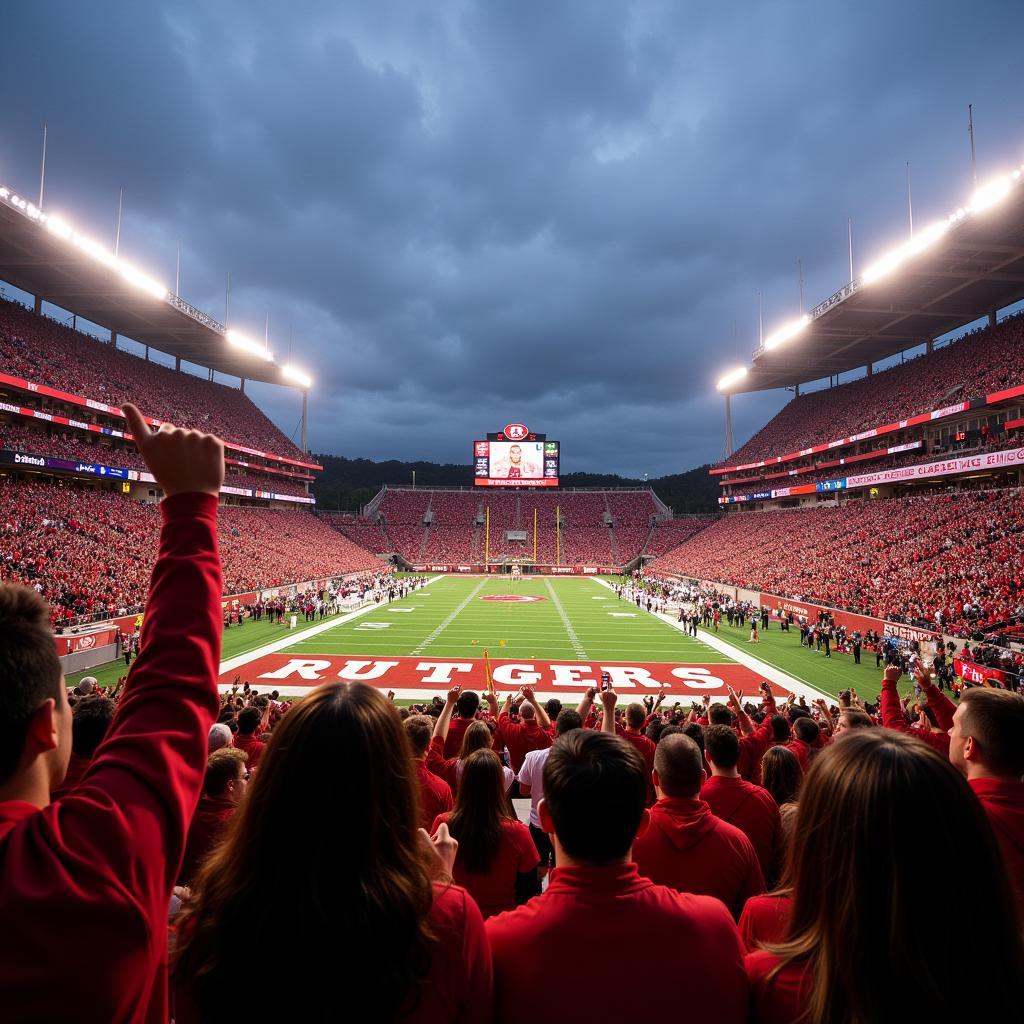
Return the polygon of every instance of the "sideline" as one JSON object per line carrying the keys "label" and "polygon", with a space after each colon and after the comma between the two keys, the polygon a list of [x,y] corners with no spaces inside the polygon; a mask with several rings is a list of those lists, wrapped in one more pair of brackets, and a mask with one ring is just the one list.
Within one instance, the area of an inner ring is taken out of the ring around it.
{"label": "sideline", "polygon": [[[763,661],[699,626],[697,638],[710,648],[759,674],[769,681],[775,683],[808,700],[823,698],[831,704],[835,702],[835,698],[792,676],[782,670]],[[684,625],[678,622],[674,616],[668,613],[646,613],[662,621],[677,631],[689,636]],[[603,580],[595,579],[596,583],[614,591],[613,587]]]}
{"label": "sideline", "polygon": [[[288,630],[279,638],[261,647],[236,656],[220,663],[219,676],[241,667],[266,655],[272,654],[321,634],[387,605],[371,602],[351,612],[296,632]],[[445,577],[438,575],[428,580],[423,586],[426,587]],[[223,693],[231,689],[230,685],[221,684],[220,688]]]}

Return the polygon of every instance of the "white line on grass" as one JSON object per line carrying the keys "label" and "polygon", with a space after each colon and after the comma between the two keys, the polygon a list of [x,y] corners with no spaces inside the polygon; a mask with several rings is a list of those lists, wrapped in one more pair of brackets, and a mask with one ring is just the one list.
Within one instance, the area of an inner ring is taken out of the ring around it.
{"label": "white line on grass", "polygon": [[[289,631],[279,638],[261,647],[222,662],[218,671],[222,674],[240,667],[266,655],[272,654],[312,638],[380,608],[379,604],[372,602],[351,613],[318,624],[309,628],[293,633]],[[428,586],[445,577],[437,576],[427,580],[424,586]]]}
{"label": "white line on grass", "polygon": [[[758,659],[716,636],[701,629],[698,639],[704,644],[717,652],[750,669],[765,678],[809,699],[823,697],[831,701],[832,699],[829,695],[799,680],[785,672]],[[663,622],[675,630],[686,635],[686,625],[677,621],[672,615],[664,613],[652,613],[653,617]],[[612,589],[609,584],[602,580],[595,580],[598,584]]]}
{"label": "white line on grass", "polygon": [[418,656],[437,639],[440,635],[470,603],[473,599],[486,584],[488,579],[484,578],[470,593],[412,652],[412,656]]}
{"label": "white line on grass", "polygon": [[545,580],[545,583],[554,604],[559,614],[567,634],[577,656],[581,659],[586,659],[587,655],[580,642],[550,580]]}

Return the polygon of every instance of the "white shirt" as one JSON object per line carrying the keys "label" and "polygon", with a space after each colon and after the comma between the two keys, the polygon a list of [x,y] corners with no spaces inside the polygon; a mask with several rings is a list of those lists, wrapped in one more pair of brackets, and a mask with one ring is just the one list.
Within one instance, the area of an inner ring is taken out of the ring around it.
{"label": "white shirt", "polygon": [[526,755],[518,775],[518,780],[521,785],[529,786],[531,791],[530,824],[540,829],[538,810],[539,803],[543,796],[543,770],[551,747],[530,751]]}

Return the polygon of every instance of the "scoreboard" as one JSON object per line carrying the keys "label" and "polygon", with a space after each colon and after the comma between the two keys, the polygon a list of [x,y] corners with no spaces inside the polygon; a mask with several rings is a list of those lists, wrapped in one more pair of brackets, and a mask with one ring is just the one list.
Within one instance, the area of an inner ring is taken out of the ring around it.
{"label": "scoreboard", "polygon": [[560,462],[560,446],[558,441],[549,441],[545,435],[532,432],[522,423],[510,423],[500,432],[487,434],[487,439],[473,442],[474,485],[496,487],[557,487],[559,482]]}

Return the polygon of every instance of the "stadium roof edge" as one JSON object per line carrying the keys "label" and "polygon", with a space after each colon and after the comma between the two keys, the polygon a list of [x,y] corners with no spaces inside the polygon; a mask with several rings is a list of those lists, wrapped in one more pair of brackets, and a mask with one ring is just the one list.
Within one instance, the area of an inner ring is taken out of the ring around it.
{"label": "stadium roof edge", "polygon": [[227,341],[228,329],[172,292],[77,233],[57,217],[50,217],[12,190],[0,184],[0,279],[42,300],[58,306],[121,336],[194,364],[235,377],[302,389],[306,376],[296,369],[279,365],[252,345],[240,347]]}
{"label": "stadium roof edge", "polygon": [[1024,298],[1024,171],[1019,168],[979,188],[968,205],[929,226],[867,268],[858,279],[853,280],[798,319],[769,335],[753,353],[750,367],[736,369],[719,382],[720,391],[733,395],[793,386],[830,377],[874,363],[961,328]]}

